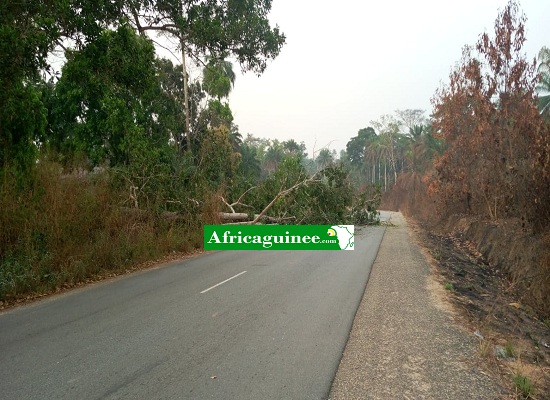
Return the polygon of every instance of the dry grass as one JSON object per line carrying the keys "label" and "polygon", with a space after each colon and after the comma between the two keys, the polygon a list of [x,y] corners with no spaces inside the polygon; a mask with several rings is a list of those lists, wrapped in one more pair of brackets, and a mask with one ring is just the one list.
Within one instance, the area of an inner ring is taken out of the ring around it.
{"label": "dry grass", "polygon": [[[130,212],[120,207],[122,196],[110,185],[107,173],[86,176],[63,175],[58,165],[44,162],[37,170],[33,183],[24,188],[18,187],[16,180],[5,175],[0,188],[0,289],[0,302],[11,303],[31,295],[53,292],[100,275],[119,272],[148,260],[157,259],[175,252],[182,254],[202,247],[202,226],[196,215],[174,220],[169,220],[151,211]],[[206,215],[214,215],[213,205],[209,205]]]}

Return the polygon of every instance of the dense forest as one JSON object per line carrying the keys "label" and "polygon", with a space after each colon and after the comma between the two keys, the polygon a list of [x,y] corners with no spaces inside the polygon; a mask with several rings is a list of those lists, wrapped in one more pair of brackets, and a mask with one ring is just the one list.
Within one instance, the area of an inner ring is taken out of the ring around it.
{"label": "dense forest", "polygon": [[[475,45],[464,47],[462,58],[432,99],[433,111],[409,109],[382,116],[357,132],[339,154],[324,147],[309,155],[303,142],[243,135],[234,121],[227,97],[236,82],[234,67],[260,75],[283,48],[285,35],[268,21],[271,0],[59,1],[2,2],[0,17],[0,299],[15,299],[33,292],[47,292],[113,271],[120,271],[145,261],[202,247],[202,226],[212,222],[252,223],[267,222],[300,224],[375,223],[380,202],[425,220],[442,220],[458,212],[493,221],[514,217],[541,240],[548,240],[550,221],[550,51],[543,47],[537,60],[527,60],[523,54],[525,20],[515,2],[510,2],[497,18],[494,35],[483,34]],[[177,64],[158,55],[168,42],[180,60]],[[544,279],[550,280],[549,260],[539,259]],[[202,73],[189,76],[190,64]]]}

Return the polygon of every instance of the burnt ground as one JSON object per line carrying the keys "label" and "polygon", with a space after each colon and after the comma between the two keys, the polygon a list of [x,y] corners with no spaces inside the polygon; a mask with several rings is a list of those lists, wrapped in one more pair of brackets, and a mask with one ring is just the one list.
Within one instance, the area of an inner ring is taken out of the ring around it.
{"label": "burnt ground", "polygon": [[[479,349],[480,361],[490,374],[500,379],[503,386],[509,388],[509,398],[550,399],[550,318],[543,320],[532,309],[521,302],[522,294],[503,271],[494,266],[490,266],[473,244],[464,239],[460,234],[450,235],[437,233],[416,222],[409,221],[425,251],[431,259],[432,268],[437,280],[447,289],[448,296],[462,324],[479,338]],[[526,383],[522,377],[526,377],[531,381]]]}

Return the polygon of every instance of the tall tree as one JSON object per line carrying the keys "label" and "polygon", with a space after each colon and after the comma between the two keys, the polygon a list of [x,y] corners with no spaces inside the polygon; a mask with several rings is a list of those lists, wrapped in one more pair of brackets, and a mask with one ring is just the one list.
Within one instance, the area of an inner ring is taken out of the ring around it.
{"label": "tall tree", "polygon": [[[181,65],[174,65],[169,59],[156,59],[156,68],[161,87],[161,95],[158,100],[163,107],[157,113],[160,122],[165,128],[169,132],[170,140],[177,144],[180,149],[186,139],[184,136],[185,128],[184,91],[183,77],[181,73]],[[203,109],[203,100],[207,97],[200,82],[196,80],[189,84],[188,97],[188,112],[191,128],[193,132],[205,132],[207,128],[207,123],[201,118],[201,112]]]}
{"label": "tall tree", "polygon": [[[160,2],[146,0],[139,2],[127,1],[126,6],[129,16],[139,32],[156,31],[172,36],[181,46],[184,82],[184,94],[186,90],[187,72],[185,66],[186,55],[198,60],[209,54],[214,59],[222,60],[231,55],[235,57],[243,71],[252,71],[260,75],[265,69],[268,60],[276,57],[286,39],[277,26],[271,27],[267,17],[271,7],[271,0],[229,0],[211,0],[207,1],[191,0],[167,0]],[[189,124],[186,124],[187,144],[190,148]]]}
{"label": "tall tree", "polygon": [[264,163],[267,173],[271,173],[277,170],[278,166],[283,160],[284,156],[284,152],[282,144],[276,139],[271,142],[269,147],[265,153]]}
{"label": "tall tree", "polygon": [[438,140],[432,136],[432,132],[431,125],[425,125],[423,126],[415,126],[409,130],[409,135],[406,139],[406,146],[403,154],[405,166],[398,178],[398,182],[400,187],[412,193],[412,197],[413,205],[416,200],[419,187],[424,188],[423,180],[427,170],[431,167],[435,154],[439,154],[440,150],[440,144]]}
{"label": "tall tree", "polygon": [[346,153],[349,158],[351,164],[355,166],[359,166],[364,164],[365,151],[369,141],[376,137],[376,133],[372,127],[364,128],[359,130],[357,136],[351,138],[346,145]]}
{"label": "tall tree", "polygon": [[[383,159],[384,165],[387,159],[385,151],[386,150],[383,146],[379,136],[376,135],[370,139],[367,144],[364,153],[364,163],[365,167],[368,167],[371,177],[371,183],[375,184],[376,183],[380,184],[381,163]],[[377,175],[377,166],[378,168],[378,178]]]}
{"label": "tall tree", "polygon": [[46,111],[40,99],[40,94],[34,84],[38,77],[40,69],[46,67],[46,59],[48,52],[52,49],[56,34],[49,34],[53,24],[50,20],[53,13],[53,8],[43,2],[23,1],[14,2],[3,1],[0,6],[0,169],[15,161],[20,167],[26,167],[33,164],[36,147],[34,143],[40,135],[44,134]]}
{"label": "tall tree", "polygon": [[[400,121],[391,115],[382,115],[379,120],[371,121],[371,124],[377,129],[380,140],[384,149],[384,154],[386,155],[393,173],[393,183],[397,183],[397,175],[398,171],[397,167],[398,157],[398,148],[397,148],[400,135],[401,125]],[[387,191],[387,177],[385,180],[385,188]]]}
{"label": "tall tree", "polygon": [[420,109],[408,109],[404,110],[396,110],[396,114],[401,121],[404,126],[409,130],[413,129],[416,126],[422,126],[425,122],[425,116],[424,118],[425,111]]}
{"label": "tall tree", "polygon": [[257,148],[253,146],[249,145],[245,143],[240,147],[241,161],[239,168],[240,173],[254,182],[259,179],[261,172],[261,165],[259,160],[257,156]]}
{"label": "tall tree", "polygon": [[288,140],[283,142],[283,147],[285,151],[292,155],[297,155],[303,158],[307,157],[305,144],[302,141],[299,145],[294,139],[290,139]]}
{"label": "tall tree", "polygon": [[230,142],[232,146],[234,151],[239,151],[243,144],[242,134],[239,132],[239,128],[236,124],[231,124],[229,136],[230,138]]}

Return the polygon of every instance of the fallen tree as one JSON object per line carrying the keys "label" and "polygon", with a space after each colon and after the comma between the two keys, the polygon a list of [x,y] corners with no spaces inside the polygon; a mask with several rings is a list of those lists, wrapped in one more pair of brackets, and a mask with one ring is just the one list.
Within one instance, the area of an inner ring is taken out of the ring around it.
{"label": "fallen tree", "polygon": [[259,214],[236,213],[234,207],[238,205],[249,207],[251,207],[241,202],[245,195],[257,187],[251,187],[240,196],[237,201],[230,204],[222,197],[220,198],[223,202],[231,211],[231,213],[219,213],[223,221],[233,221],[226,224],[235,225],[251,225],[256,224],[261,221],[266,221],[272,223],[279,223],[285,220],[297,219],[293,216],[278,218],[265,215],[279,199],[287,195],[301,187],[314,183],[320,183],[321,181],[317,173],[312,176],[297,183],[286,189],[281,188],[275,196]]}

